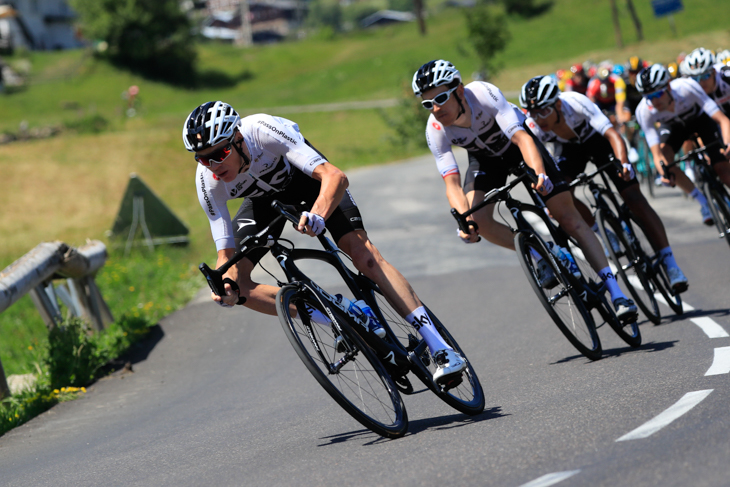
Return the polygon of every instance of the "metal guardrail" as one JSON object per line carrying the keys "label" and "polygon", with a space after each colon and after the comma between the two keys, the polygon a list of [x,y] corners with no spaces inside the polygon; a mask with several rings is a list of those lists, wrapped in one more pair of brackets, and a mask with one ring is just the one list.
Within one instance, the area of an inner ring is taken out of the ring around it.
{"label": "metal guardrail", "polygon": [[[105,263],[107,256],[106,247],[102,242],[94,240],[79,248],[73,248],[60,241],[42,243],[9,266],[0,273],[0,313],[4,311],[28,292],[49,329],[60,324],[63,318],[59,304],[59,299],[65,304],[70,315],[87,319],[96,330],[101,330],[108,324],[113,323],[113,318],[94,280],[94,276]],[[1,362],[0,363],[0,399],[9,395],[9,390]],[[53,280],[65,279],[65,283],[54,286]]]}

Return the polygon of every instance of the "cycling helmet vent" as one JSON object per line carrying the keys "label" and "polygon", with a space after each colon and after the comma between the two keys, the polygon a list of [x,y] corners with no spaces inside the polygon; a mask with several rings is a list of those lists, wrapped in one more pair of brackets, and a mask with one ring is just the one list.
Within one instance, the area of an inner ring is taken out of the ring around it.
{"label": "cycling helmet vent", "polygon": [[703,74],[710,70],[715,62],[715,56],[710,50],[703,48],[697,48],[687,55],[683,62],[685,65],[683,75],[688,76],[698,76]]}
{"label": "cycling helmet vent", "polygon": [[444,85],[449,85],[449,87],[454,87],[461,83],[461,77],[460,72],[456,69],[452,63],[444,60],[433,60],[421,66],[416,72],[413,77],[412,84],[412,88],[415,95],[419,96],[425,91],[429,89]]}
{"label": "cycling helmet vent", "polygon": [[716,63],[719,63],[728,65],[730,62],[730,50],[724,50],[722,51],[721,51],[717,54],[715,59]]}
{"label": "cycling helmet vent", "polygon": [[538,76],[531,79],[523,85],[519,99],[520,105],[524,108],[529,110],[534,109],[540,109],[548,107],[554,104],[558,99],[560,92],[556,80],[550,76]]}
{"label": "cycling helmet vent", "polygon": [[643,94],[651,93],[659,90],[668,85],[670,78],[669,72],[667,70],[662,64],[655,64],[643,69],[637,74],[636,87],[639,92]]}
{"label": "cycling helmet vent", "polygon": [[240,120],[238,113],[229,104],[219,101],[207,102],[194,109],[187,118],[183,128],[182,134],[186,149],[191,152],[197,152],[214,146],[224,140],[230,139],[234,134]]}

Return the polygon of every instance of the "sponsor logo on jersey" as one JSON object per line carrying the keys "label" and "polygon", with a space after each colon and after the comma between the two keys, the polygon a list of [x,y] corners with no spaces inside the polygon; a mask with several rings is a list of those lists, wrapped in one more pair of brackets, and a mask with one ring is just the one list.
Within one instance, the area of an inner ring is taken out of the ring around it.
{"label": "sponsor logo on jersey", "polygon": [[256,224],[255,220],[249,219],[240,219],[235,222],[238,224],[238,230],[240,230],[245,227],[249,225],[254,225]]}
{"label": "sponsor logo on jersey", "polygon": [[467,139],[466,137],[464,137],[460,138],[452,139],[452,144],[459,145],[463,144]]}
{"label": "sponsor logo on jersey", "polygon": [[500,101],[499,100],[495,94],[492,91],[488,86],[487,89],[487,90],[492,99],[496,102]]}
{"label": "sponsor logo on jersey", "polygon": [[432,127],[436,129],[437,130],[441,130],[441,125],[436,122],[432,122]]}
{"label": "sponsor logo on jersey", "polygon": [[355,222],[362,221],[362,218],[360,217],[352,217],[351,216],[350,221]]}
{"label": "sponsor logo on jersey", "polygon": [[203,195],[203,198],[207,205],[209,214],[215,217],[215,213],[207,191],[205,183],[204,173],[201,173],[200,179],[201,191]]}
{"label": "sponsor logo on jersey", "polygon": [[480,120],[483,115],[483,111],[479,111],[480,112],[476,115],[475,119],[477,120]]}
{"label": "sponsor logo on jersey", "polygon": [[271,131],[282,138],[296,145],[297,141],[291,137],[281,130],[269,124],[262,120],[259,120],[258,123],[269,129]]}

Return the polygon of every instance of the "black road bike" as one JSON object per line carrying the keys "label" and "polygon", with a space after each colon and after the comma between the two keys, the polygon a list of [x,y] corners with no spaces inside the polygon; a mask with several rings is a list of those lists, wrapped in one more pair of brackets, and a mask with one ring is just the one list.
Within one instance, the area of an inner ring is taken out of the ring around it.
{"label": "black road bike", "polygon": [[707,199],[712,215],[714,224],[718,230],[719,238],[724,238],[730,246],[730,196],[727,189],[717,175],[705,153],[707,148],[722,144],[718,141],[688,152],[681,156],[675,157],[674,162],[662,166],[666,169],[684,162],[690,163],[696,177],[696,184]]}
{"label": "black road bike", "polygon": [[[375,283],[362,274],[356,274],[347,267],[340,256],[345,254],[323,233],[317,237],[324,250],[295,248],[291,241],[281,238],[275,239],[269,235],[270,228],[284,217],[296,225],[300,219],[297,208],[274,201],[271,205],[281,214],[256,235],[245,238],[236,252],[228,261],[216,270],[211,269],[204,263],[199,266],[213,292],[221,296],[224,291],[224,273],[254,248],[268,247],[286,276],[287,282],[276,281],[280,288],[276,297],[277,314],[287,338],[309,371],[332,398],[355,419],[367,428],[384,437],[395,438],[403,436],[407,431],[408,421],[406,410],[400,394],[415,394],[408,373],[412,373],[442,400],[462,413],[475,416],[483,411],[485,403],[483,390],[475,372],[458,343],[434,314],[428,309],[429,316],[444,340],[466,360],[468,366],[463,373],[444,384],[438,384],[432,380],[436,365],[430,351],[413,326],[400,317]],[[369,331],[361,315],[352,313],[335,297],[318,285],[297,267],[297,261],[320,260],[336,269],[356,301],[363,298],[387,333],[383,339]],[[329,318],[330,324],[322,325],[311,319],[312,310],[317,310]]]}
{"label": "black road bike", "polygon": [[[452,207],[451,212],[463,232],[469,233],[469,227],[476,228],[476,222],[465,220],[468,216],[489,204],[503,202],[514,218],[516,229],[505,218],[505,223],[510,227],[514,235],[516,252],[528,280],[546,311],[562,333],[578,351],[591,360],[599,360],[602,355],[601,343],[596,330],[606,322],[630,347],[638,347],[641,343],[641,336],[637,322],[621,323],[612,305],[605,297],[606,286],[584,260],[576,259],[582,274],[576,277],[563,264],[560,259],[555,258],[548,244],[528,220],[539,221],[544,224],[553,243],[565,249],[572,249],[574,255],[579,248],[576,241],[566,233],[547,216],[544,204],[533,192],[528,183],[538,180],[523,163],[513,172],[517,177],[501,188],[494,189],[486,194],[484,200],[462,214]],[[552,285],[543,287],[538,276],[538,264],[539,260],[546,260],[556,278]],[[510,193],[514,187],[522,183],[535,200],[535,205],[527,204],[513,198]]]}
{"label": "black road bike", "polygon": [[[657,292],[676,314],[683,314],[682,297],[671,288],[668,274],[659,256],[647,237],[643,226],[624,202],[619,203],[615,193],[611,191],[605,170],[619,170],[620,164],[614,160],[587,174],[581,172],[570,184],[571,188],[583,185],[589,189],[593,199],[592,205],[604,245],[617,273],[648,320],[655,324],[660,323],[661,315],[656,296]],[[618,248],[610,243],[609,232],[614,235]],[[602,177],[603,185],[597,183],[594,178],[598,175]]]}

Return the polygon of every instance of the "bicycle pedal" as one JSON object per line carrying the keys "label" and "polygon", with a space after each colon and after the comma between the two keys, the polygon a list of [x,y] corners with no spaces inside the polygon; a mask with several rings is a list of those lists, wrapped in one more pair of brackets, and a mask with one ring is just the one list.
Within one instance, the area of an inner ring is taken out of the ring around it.
{"label": "bicycle pedal", "polygon": [[447,377],[447,380],[443,382],[439,381],[437,383],[441,388],[443,392],[447,392],[449,390],[459,386],[463,381],[463,372],[454,377],[455,376],[451,376]]}
{"label": "bicycle pedal", "polygon": [[347,348],[343,337],[338,335],[335,339],[334,346],[335,350],[339,353],[345,353]]}

